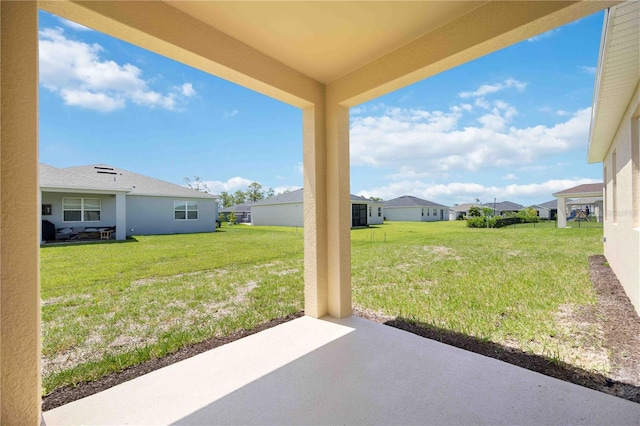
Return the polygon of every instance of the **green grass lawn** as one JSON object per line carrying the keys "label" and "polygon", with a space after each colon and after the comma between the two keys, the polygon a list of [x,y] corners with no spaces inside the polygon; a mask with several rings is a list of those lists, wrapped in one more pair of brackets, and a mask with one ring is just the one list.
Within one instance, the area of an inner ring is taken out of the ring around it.
{"label": "green grass lawn", "polygon": [[[90,380],[148,359],[169,353],[187,344],[249,328],[267,320],[293,313],[303,309],[303,234],[301,229],[273,227],[224,226],[219,233],[163,236],[139,236],[129,242],[42,247],[41,256],[43,343],[43,393],[47,393],[59,386]],[[598,330],[577,330],[567,327],[566,319],[577,306],[596,302],[589,280],[587,256],[602,253],[601,228],[558,230],[550,226],[522,226],[497,229],[467,229],[463,221],[434,223],[388,223],[375,228],[352,230],[352,276],[354,306],[521,348],[559,360],[581,364],[581,341]],[[607,369],[592,361],[586,368]]]}

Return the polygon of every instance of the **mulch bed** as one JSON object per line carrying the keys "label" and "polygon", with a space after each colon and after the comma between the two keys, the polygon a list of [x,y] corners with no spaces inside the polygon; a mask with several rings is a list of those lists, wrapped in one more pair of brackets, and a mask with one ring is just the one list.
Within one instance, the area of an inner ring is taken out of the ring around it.
{"label": "mulch bed", "polygon": [[[598,301],[596,305],[585,307],[580,311],[580,321],[588,321],[601,327],[605,336],[602,344],[610,353],[611,372],[606,376],[560,362],[553,362],[547,358],[490,342],[481,341],[466,335],[398,318],[389,318],[367,311],[354,310],[356,315],[460,348],[494,358],[553,377],[636,402],[640,404],[640,319],[612,270],[606,263],[604,256],[590,256],[591,281],[597,293]],[[174,353],[130,367],[122,371],[110,374],[97,380],[59,388],[43,398],[43,412],[99,392],[142,375],[209,350],[302,316],[303,312],[298,313],[266,322],[251,330],[242,330],[227,336],[212,339],[182,348]]]}

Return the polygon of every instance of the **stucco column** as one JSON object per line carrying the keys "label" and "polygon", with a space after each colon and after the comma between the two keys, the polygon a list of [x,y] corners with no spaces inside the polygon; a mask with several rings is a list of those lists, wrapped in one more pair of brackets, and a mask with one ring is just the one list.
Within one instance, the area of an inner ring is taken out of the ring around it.
{"label": "stucco column", "polygon": [[566,228],[566,199],[563,195],[558,197],[557,210],[557,227],[560,228]]}
{"label": "stucco column", "polygon": [[327,124],[327,201],[328,247],[328,307],[329,315],[338,318],[350,316],[352,312],[351,273],[351,215],[350,192],[349,135],[349,109],[329,101],[326,108]]}
{"label": "stucco column", "polygon": [[327,158],[325,145],[326,133],[324,104],[317,104],[303,110],[303,139],[304,197],[304,265],[305,297],[305,314],[316,318],[320,318],[328,313],[327,261],[328,263],[326,167]]}
{"label": "stucco column", "polygon": [[116,231],[115,236],[116,240],[126,240],[127,225],[126,220],[126,193],[116,193]]}
{"label": "stucco column", "polygon": [[318,103],[303,110],[304,203],[305,261],[305,313],[310,316],[321,317],[327,314],[337,318],[345,317],[351,315],[351,294],[350,267],[351,257],[350,244],[349,155],[349,121],[348,108],[336,105],[327,105]]}
{"label": "stucco column", "polygon": [[0,424],[39,424],[41,405],[40,348],[39,224],[38,143],[38,9],[36,1],[1,1],[0,6],[0,376]]}

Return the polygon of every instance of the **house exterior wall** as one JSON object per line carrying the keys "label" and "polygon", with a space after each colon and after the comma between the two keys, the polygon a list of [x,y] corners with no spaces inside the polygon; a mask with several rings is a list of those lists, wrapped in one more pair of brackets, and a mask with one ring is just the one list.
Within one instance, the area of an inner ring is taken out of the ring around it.
{"label": "house exterior wall", "polygon": [[[50,204],[52,208],[52,215],[42,215],[42,220],[47,220],[53,223],[56,228],[69,227],[110,227],[116,225],[116,198],[115,194],[99,194],[77,193],[49,192],[42,192],[41,204]],[[101,208],[100,221],[69,221],[65,222],[63,218],[63,198],[99,198],[101,201]]]}
{"label": "house exterior wall", "polygon": [[[258,226],[282,226],[303,227],[304,212],[303,203],[291,203],[287,204],[253,205],[251,214],[252,218],[252,224]],[[384,210],[383,205],[360,203],[355,203],[349,204],[367,204],[367,225],[384,224]],[[378,215],[378,207],[382,208],[380,217]],[[348,220],[352,223],[351,212]],[[371,215],[369,215],[369,207],[371,207]]]}
{"label": "house exterior wall", "polygon": [[[127,211],[127,235],[175,234],[180,233],[214,232],[217,218],[217,204],[215,199],[186,198],[182,197],[130,196],[126,199]],[[198,201],[198,219],[192,220],[176,220],[174,216],[174,201]]]}
{"label": "house exterior wall", "polygon": [[[446,221],[450,220],[450,213],[448,208],[436,207],[386,207],[384,211],[386,219],[390,221],[406,221],[429,222],[445,220]],[[434,214],[434,208],[436,213]],[[422,214],[424,209],[424,215]]]}
{"label": "house exterior wall", "polygon": [[[381,204],[367,204],[367,211],[368,213],[367,217],[368,221],[368,225],[372,225],[383,224],[386,212],[384,206]],[[378,215],[378,210],[380,207],[381,211],[380,215]],[[370,210],[371,214],[369,214]]]}
{"label": "house exterior wall", "polygon": [[251,214],[252,218],[252,224],[258,226],[280,226],[303,227],[304,223],[304,216],[303,203],[291,203],[289,204],[253,205]]}
{"label": "house exterior wall", "polygon": [[604,223],[604,254],[635,308],[640,314],[640,221],[638,203],[633,203],[637,195],[639,182],[638,167],[640,165],[638,131],[640,111],[639,101],[640,93],[637,87],[603,163],[605,174],[604,204],[606,209]]}

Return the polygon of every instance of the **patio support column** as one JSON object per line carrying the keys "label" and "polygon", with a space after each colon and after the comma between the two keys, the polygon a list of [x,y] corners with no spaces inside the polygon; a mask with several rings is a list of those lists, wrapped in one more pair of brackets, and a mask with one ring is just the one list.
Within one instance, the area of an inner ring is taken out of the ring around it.
{"label": "patio support column", "polygon": [[338,318],[350,316],[352,312],[351,273],[351,234],[350,173],[349,142],[349,112],[348,108],[329,101],[327,105],[327,188],[328,258],[328,305],[329,315]]}
{"label": "patio support column", "polygon": [[39,236],[38,129],[38,3],[34,1],[1,1],[0,7],[0,273],[0,424],[39,424],[41,419],[40,336]]}
{"label": "patio support column", "polygon": [[557,228],[566,228],[566,199],[563,195],[558,197],[557,210]]}
{"label": "patio support column", "polygon": [[349,149],[349,121],[348,108],[335,104],[325,104],[324,98],[303,111],[304,203],[305,261],[305,314],[318,318],[328,314],[333,317],[340,318],[351,315],[351,285],[350,276],[351,250],[350,246]]}
{"label": "patio support column", "polygon": [[303,109],[303,144],[304,192],[304,271],[305,293],[305,314],[317,318],[324,316],[328,313],[327,302],[328,298],[327,275],[328,250],[327,235],[327,202],[326,167],[327,157],[325,147],[326,132],[324,103],[317,103],[313,106]]}
{"label": "patio support column", "polygon": [[116,193],[116,229],[115,236],[116,240],[126,240],[127,225],[126,220],[126,193]]}

